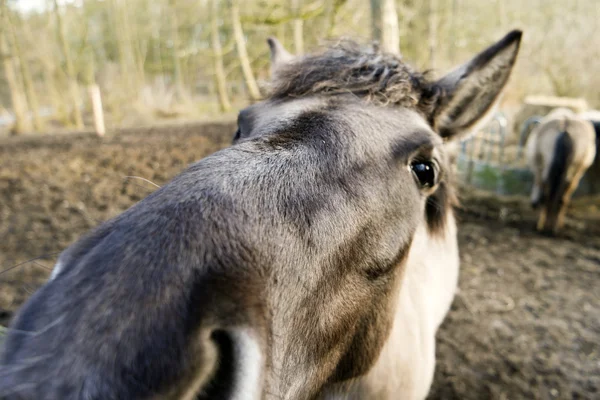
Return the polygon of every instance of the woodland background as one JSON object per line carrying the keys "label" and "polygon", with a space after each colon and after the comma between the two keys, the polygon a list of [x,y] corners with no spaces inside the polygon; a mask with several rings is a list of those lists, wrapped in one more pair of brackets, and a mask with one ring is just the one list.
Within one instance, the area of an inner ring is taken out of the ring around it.
{"label": "woodland background", "polygon": [[362,40],[378,39],[389,50],[400,51],[405,60],[414,66],[441,74],[501,37],[512,28],[525,30],[522,52],[504,100],[505,104],[517,104],[528,94],[582,97],[593,107],[600,107],[600,37],[597,33],[600,19],[600,3],[596,0],[488,0],[108,0],[0,0],[0,130],[13,133],[87,129],[93,125],[89,87],[100,87],[107,129],[155,123],[165,120],[212,120],[231,117],[250,100],[260,97],[260,87],[268,75],[268,49],[265,39],[273,34],[291,51],[298,54],[310,50],[328,38],[348,36]]}

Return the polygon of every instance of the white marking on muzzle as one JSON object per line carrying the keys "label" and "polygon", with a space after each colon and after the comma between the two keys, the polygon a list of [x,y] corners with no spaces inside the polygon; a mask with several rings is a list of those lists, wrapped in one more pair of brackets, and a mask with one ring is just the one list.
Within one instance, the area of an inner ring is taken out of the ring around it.
{"label": "white marking on muzzle", "polygon": [[262,386],[262,374],[264,366],[264,358],[262,354],[259,342],[254,336],[252,331],[248,330],[235,330],[230,332],[232,338],[234,343],[234,359],[236,363],[235,369],[234,388],[231,400],[252,400],[261,398]]}

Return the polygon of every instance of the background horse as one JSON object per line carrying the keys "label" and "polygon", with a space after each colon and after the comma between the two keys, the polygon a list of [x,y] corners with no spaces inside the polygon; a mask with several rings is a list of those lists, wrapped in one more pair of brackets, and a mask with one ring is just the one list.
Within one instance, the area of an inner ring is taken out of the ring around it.
{"label": "background horse", "polygon": [[589,185],[592,193],[596,193],[600,187],[600,118],[600,111],[596,110],[590,110],[579,114],[579,118],[580,117],[589,121],[593,124],[595,130],[596,136],[596,156],[592,165],[586,172],[586,176],[589,177]]}
{"label": "background horse", "polygon": [[435,364],[435,332],[449,309],[456,288],[459,261],[453,208],[455,197],[443,143],[472,130],[489,115],[510,75],[518,52],[522,32],[515,31],[441,79],[433,82],[404,64],[398,56],[344,42],[303,58],[278,57],[268,98],[241,111],[234,145],[205,158],[120,215],[97,228],[61,253],[50,280],[29,299],[12,322],[0,363],[0,397],[7,399],[289,399],[336,398],[423,399],[429,391]]}
{"label": "background horse", "polygon": [[558,109],[553,111],[547,116],[532,130],[526,145],[528,163],[534,174],[534,182],[531,194],[531,203],[534,208],[541,206],[540,214],[537,225],[537,230],[555,233],[562,228],[566,211],[572,195],[584,174],[594,161],[596,153],[596,136],[594,125],[589,121],[566,109]]}

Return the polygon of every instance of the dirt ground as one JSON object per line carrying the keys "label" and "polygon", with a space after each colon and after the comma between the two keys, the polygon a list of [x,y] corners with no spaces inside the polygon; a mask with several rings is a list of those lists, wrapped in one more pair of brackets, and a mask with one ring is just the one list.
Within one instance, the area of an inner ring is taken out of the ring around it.
{"label": "dirt ground", "polygon": [[[545,237],[534,232],[535,216],[523,198],[499,198],[462,188],[462,207],[459,211],[459,238],[462,258],[460,288],[451,310],[438,335],[437,368],[430,399],[583,399],[600,398],[600,199],[580,198],[571,208],[566,231],[558,237]],[[227,145],[234,132],[233,124],[188,125],[128,130],[102,140],[85,133],[0,140],[0,325],[6,325],[15,309],[46,279],[58,253],[90,228],[124,210],[154,190],[152,183],[126,176],[139,176],[161,185],[190,163]]]}

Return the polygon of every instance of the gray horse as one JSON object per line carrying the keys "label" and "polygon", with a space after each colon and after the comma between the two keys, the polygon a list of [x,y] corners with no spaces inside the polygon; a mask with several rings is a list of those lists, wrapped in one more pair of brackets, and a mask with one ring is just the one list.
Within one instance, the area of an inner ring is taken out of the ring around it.
{"label": "gray horse", "polygon": [[577,188],[584,174],[593,163],[596,155],[596,133],[593,122],[577,115],[569,109],[559,108],[549,113],[532,131],[528,138],[526,146],[528,163],[534,175],[534,182],[531,194],[531,203],[534,208],[541,208],[537,226],[538,231],[550,233],[556,233],[563,227],[565,215],[573,193]]}
{"label": "gray horse", "polygon": [[459,263],[453,206],[456,200],[443,143],[475,129],[491,112],[509,78],[519,47],[522,32],[515,31],[438,81],[429,80],[403,63],[399,57],[344,41],[319,52],[300,58],[274,55],[270,96],[241,112],[234,145],[201,160],[133,207],[87,234],[61,254],[50,280],[29,299],[12,322],[0,364],[0,397],[7,399],[65,400],[170,399],[423,399],[429,391],[435,364],[435,334],[449,308],[456,289]]}

